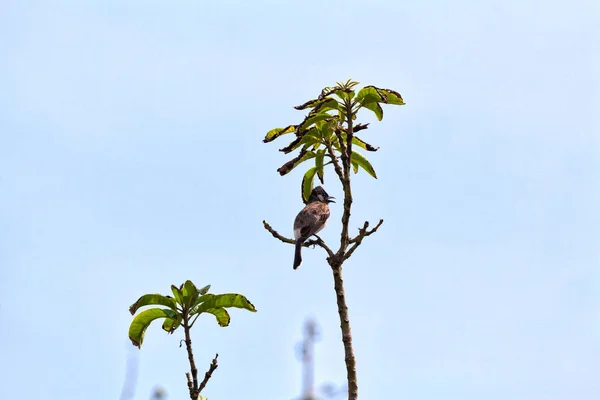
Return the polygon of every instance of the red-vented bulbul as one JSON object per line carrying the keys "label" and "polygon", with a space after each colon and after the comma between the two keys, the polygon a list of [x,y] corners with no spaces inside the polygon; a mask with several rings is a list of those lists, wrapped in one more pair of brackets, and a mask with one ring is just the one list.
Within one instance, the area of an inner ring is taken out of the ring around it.
{"label": "red-vented bulbul", "polygon": [[333,202],[334,197],[330,197],[321,186],[317,186],[312,191],[310,195],[306,206],[300,212],[295,219],[294,224],[294,235],[296,240],[294,261],[293,268],[296,269],[301,265],[302,261],[301,251],[303,243],[311,236],[316,234],[324,228],[330,215],[329,203]]}

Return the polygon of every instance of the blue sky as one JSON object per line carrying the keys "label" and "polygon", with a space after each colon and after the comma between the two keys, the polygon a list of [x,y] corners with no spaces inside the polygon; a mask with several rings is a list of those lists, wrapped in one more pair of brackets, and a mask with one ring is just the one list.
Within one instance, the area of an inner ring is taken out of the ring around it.
{"label": "blue sky", "polygon": [[[360,172],[354,179],[353,230],[367,220],[386,219],[379,232],[365,241],[344,269],[358,367],[360,395],[364,399],[591,400],[600,397],[600,150],[599,7],[594,1],[389,1],[219,2],[197,1],[3,1],[0,9],[0,339],[2,397],[8,399],[115,399],[120,395],[127,357],[135,353],[139,363],[136,399],[147,399],[155,384],[165,388],[171,399],[186,398],[187,359],[178,342],[182,335],[166,336],[156,325],[149,329],[141,352],[127,342],[128,306],[145,292],[167,292],[170,284],[190,279],[217,292],[242,292],[259,308],[257,314],[233,310],[231,327],[221,329],[207,316],[193,333],[197,361],[203,371],[216,351],[221,364],[204,392],[210,399],[292,399],[300,394],[300,365],[293,352],[306,317],[316,318],[322,330],[316,360],[317,383],[344,383],[345,371],[332,280],[321,250],[306,250],[301,269],[292,271],[293,248],[273,240],[262,228],[263,219],[290,236],[293,218],[302,206],[299,195],[300,170],[282,178],[275,171],[287,158],[277,151],[285,142],[261,143],[266,130],[300,121],[303,115],[292,107],[316,96],[322,87],[350,78],[401,92],[408,105],[386,108],[384,120],[363,133],[364,139],[382,148],[369,156],[379,176],[377,181]],[[323,239],[336,242],[340,226],[341,208],[335,205]],[[341,188],[328,170],[325,189],[341,198]],[[362,122],[375,122],[365,113]]]}

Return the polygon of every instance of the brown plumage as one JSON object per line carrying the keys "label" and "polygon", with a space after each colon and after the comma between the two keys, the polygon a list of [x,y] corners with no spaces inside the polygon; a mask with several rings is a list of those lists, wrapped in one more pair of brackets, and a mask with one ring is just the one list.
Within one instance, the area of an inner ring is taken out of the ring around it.
{"label": "brown plumage", "polygon": [[302,245],[309,237],[316,234],[324,228],[330,215],[330,211],[328,203],[334,202],[321,186],[318,186],[312,191],[307,204],[300,212],[297,216],[294,222],[294,235],[296,240],[294,261],[293,268],[296,269],[301,265],[302,261],[301,253]]}

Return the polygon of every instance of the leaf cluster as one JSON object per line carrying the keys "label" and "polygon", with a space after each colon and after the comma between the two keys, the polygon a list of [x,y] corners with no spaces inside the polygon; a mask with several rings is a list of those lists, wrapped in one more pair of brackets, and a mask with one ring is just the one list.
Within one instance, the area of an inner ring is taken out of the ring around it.
{"label": "leaf cluster", "polygon": [[[315,176],[324,184],[324,168],[336,159],[344,156],[344,149],[354,146],[370,152],[379,150],[354,134],[368,128],[368,124],[353,124],[352,121],[356,120],[358,112],[362,109],[369,110],[374,113],[378,120],[382,120],[383,116],[382,104],[405,105],[404,101],[399,93],[389,89],[383,89],[372,86],[366,86],[356,92],[357,82],[349,80],[344,83],[338,83],[333,87],[325,87],[317,98],[295,107],[298,110],[311,110],[299,124],[269,130],[262,142],[267,143],[285,135],[295,133],[295,138],[287,145],[279,150],[286,154],[299,150],[298,154],[283,165],[277,170],[282,176],[287,174],[299,165],[309,160],[314,160],[314,166],[309,168],[305,173],[302,181],[301,190],[303,199],[305,203],[314,185]],[[349,155],[354,173],[358,173],[359,169],[363,169],[372,177],[377,178],[374,168],[366,157],[353,149]],[[348,146],[349,141],[352,145]]]}
{"label": "leaf cluster", "polygon": [[135,316],[129,327],[129,337],[133,344],[140,348],[142,344],[146,330],[155,319],[164,319],[162,329],[171,334],[183,324],[191,328],[199,316],[204,313],[214,315],[218,324],[222,327],[228,326],[230,322],[230,315],[226,309],[234,307],[256,312],[254,305],[243,295],[234,293],[222,294],[209,294],[210,284],[199,289],[189,280],[178,287],[172,284],[171,289],[173,296],[157,294],[144,294],[128,309],[133,316],[140,308],[153,305],[162,306],[166,308],[152,308],[142,311]]}

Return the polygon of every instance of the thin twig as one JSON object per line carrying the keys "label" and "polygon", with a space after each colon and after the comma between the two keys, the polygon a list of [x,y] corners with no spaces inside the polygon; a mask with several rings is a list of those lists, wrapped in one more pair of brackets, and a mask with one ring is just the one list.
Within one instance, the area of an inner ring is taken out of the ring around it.
{"label": "thin twig", "polygon": [[334,254],[333,252],[317,234],[313,235],[317,238],[316,241],[315,240],[311,240],[311,242],[317,242],[315,244],[321,247],[326,251],[328,255],[328,259],[334,256]]}
{"label": "thin twig", "polygon": [[355,238],[350,239],[349,243],[353,244],[345,254],[344,257],[345,260],[349,258],[355,250],[362,242],[365,237],[375,233],[378,229],[383,223],[383,219],[381,219],[376,226],[370,230],[368,230],[369,222],[365,221],[363,228],[359,228],[359,233]]}
{"label": "thin twig", "polygon": [[366,124],[360,123],[355,126],[354,125],[353,132],[355,133],[362,130],[368,129],[368,127],[369,123],[364,123]]}
{"label": "thin twig", "polygon": [[194,317],[193,321],[191,322],[189,326],[190,326],[190,330],[192,328],[195,322],[198,318],[201,313],[197,313]]}
{"label": "thin twig", "polygon": [[354,243],[358,241],[364,237],[369,236],[373,233],[375,233],[383,223],[383,219],[380,219],[380,220],[375,227],[370,230],[366,229],[369,227],[370,223],[366,220],[362,228],[359,228],[359,234],[355,237],[350,239],[350,243]]}
{"label": "thin twig", "polygon": [[208,381],[211,377],[213,372],[218,368],[217,360],[218,356],[218,354],[216,354],[212,361],[208,371],[205,374],[205,376],[198,389],[198,394],[200,394],[206,385]]}
{"label": "thin twig", "polygon": [[339,165],[338,158],[335,154],[331,143],[328,139],[326,142],[326,146],[328,151],[328,155],[331,157],[334,167],[334,169],[340,180],[341,181],[343,181],[343,172],[341,166]]}
{"label": "thin twig", "polygon": [[[318,235],[314,235],[317,239],[308,240],[303,243],[303,247],[308,247],[316,245],[324,249],[327,253],[330,258],[335,254],[333,252]],[[285,243],[291,244],[295,244],[296,240],[289,238],[285,237],[280,234],[275,230],[263,219],[263,224],[265,229],[271,233],[274,237]]]}

